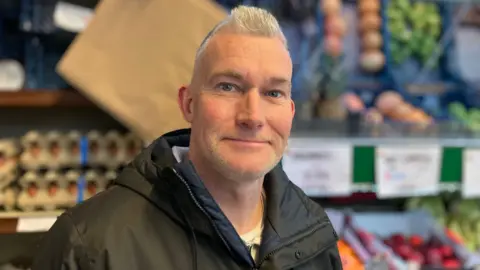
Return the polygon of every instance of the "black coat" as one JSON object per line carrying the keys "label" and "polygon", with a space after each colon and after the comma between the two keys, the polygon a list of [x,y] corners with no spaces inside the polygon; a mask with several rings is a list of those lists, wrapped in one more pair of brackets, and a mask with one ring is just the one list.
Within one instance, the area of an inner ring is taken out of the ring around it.
{"label": "black coat", "polygon": [[164,270],[269,269],[321,270],[342,269],[337,247],[337,235],[323,209],[309,198],[287,178],[279,165],[266,176],[264,186],[267,199],[267,211],[259,254],[262,259],[255,263],[245,245],[197,176],[190,161],[178,163],[172,153],[172,145],[188,146],[189,130],[180,130],[164,135],[143,151],[119,176],[112,187],[62,214],[43,240],[34,261],[33,270],[72,270],[83,269],[142,270],[159,269]]}

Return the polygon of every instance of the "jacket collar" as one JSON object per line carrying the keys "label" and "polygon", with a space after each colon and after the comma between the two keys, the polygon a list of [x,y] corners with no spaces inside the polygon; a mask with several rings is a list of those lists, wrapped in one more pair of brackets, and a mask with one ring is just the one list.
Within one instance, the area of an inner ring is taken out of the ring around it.
{"label": "jacket collar", "polygon": [[[172,218],[185,226],[190,224],[196,232],[205,234],[215,239],[221,236],[219,240],[225,244],[234,257],[246,264],[252,264],[249,254],[237,234],[195,172],[192,164],[188,162],[182,164],[178,163],[170,149],[174,146],[188,147],[189,141],[190,129],[170,132],[158,139],[142,152],[117,180],[117,184],[122,185],[133,190],[143,196],[158,207]],[[264,187],[267,199],[267,211],[260,251],[260,257],[264,256],[299,234],[323,222],[328,221],[326,214],[322,208],[310,199],[297,187],[290,181],[279,164],[265,176]],[[141,175],[146,181],[130,181],[139,177],[126,177],[133,174]],[[176,202],[183,213],[181,215],[174,206]]]}

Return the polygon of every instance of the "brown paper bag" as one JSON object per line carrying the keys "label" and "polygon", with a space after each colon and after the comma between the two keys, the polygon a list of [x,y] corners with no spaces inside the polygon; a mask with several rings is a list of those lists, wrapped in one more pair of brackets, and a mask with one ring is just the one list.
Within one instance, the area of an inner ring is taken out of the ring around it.
{"label": "brown paper bag", "polygon": [[221,20],[228,16],[225,10],[210,0],[103,0],[97,7],[94,16],[85,30],[73,42],[57,66],[57,70],[67,81],[145,140],[151,140],[173,129],[188,127],[182,117],[177,103],[177,90],[183,84],[188,84],[191,76],[196,50],[207,33]]}

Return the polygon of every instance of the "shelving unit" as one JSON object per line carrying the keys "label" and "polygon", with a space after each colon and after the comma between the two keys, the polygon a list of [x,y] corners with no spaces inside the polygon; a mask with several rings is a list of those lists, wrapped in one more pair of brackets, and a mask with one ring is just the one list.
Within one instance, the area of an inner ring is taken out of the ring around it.
{"label": "shelving unit", "polygon": [[0,92],[0,107],[42,107],[46,108],[51,107],[94,107],[95,104],[78,92],[73,90],[53,90],[41,89],[32,91],[26,90],[15,92]]}

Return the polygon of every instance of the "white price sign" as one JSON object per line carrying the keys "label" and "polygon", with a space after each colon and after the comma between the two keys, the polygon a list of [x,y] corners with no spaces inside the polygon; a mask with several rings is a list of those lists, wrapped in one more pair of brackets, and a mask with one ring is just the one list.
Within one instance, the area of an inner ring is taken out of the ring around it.
{"label": "white price sign", "polygon": [[17,232],[41,232],[48,231],[53,225],[56,222],[57,218],[56,216],[52,217],[21,217],[18,219],[17,228]]}
{"label": "white price sign", "polygon": [[385,198],[402,197],[428,195],[433,195],[438,193],[442,150],[438,145],[423,145],[411,146],[382,146],[376,147],[375,169],[376,168],[375,174],[377,189],[377,196]]}
{"label": "white price sign", "polygon": [[462,196],[466,198],[480,197],[480,149],[464,149],[463,152],[463,165],[462,163],[463,168],[462,191]]}
{"label": "white price sign", "polygon": [[352,190],[352,168],[353,150],[350,144],[328,144],[319,139],[291,139],[286,152],[283,157],[282,164],[283,168],[290,180],[298,186],[309,196],[337,196],[350,195]]}

